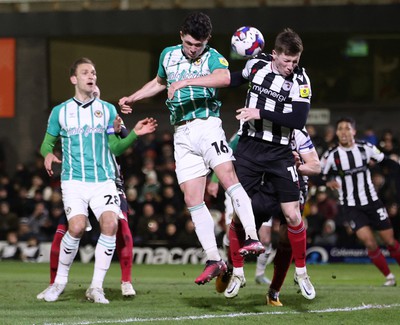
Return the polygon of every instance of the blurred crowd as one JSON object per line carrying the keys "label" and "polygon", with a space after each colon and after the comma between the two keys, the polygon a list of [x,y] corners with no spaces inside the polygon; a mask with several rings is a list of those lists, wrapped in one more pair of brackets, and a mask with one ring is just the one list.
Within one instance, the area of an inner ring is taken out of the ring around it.
{"label": "blurred crowd", "polygon": [[[183,198],[174,171],[173,140],[171,132],[166,131],[142,137],[119,158],[124,177],[127,200],[130,206],[129,220],[135,246],[163,246],[200,247],[190,216],[184,204]],[[59,166],[54,177],[49,178],[43,165],[43,159],[37,151],[33,162],[27,164],[17,163],[14,175],[7,175],[5,164],[9,164],[0,146],[0,240],[8,243],[0,250],[0,259],[21,259],[27,261],[37,258],[39,242],[51,242],[60,218],[64,213],[60,189]],[[318,245],[352,247],[359,245],[355,236],[341,217],[335,193],[330,190],[316,177],[309,180],[309,198],[303,215],[307,225],[309,245]],[[400,195],[396,191],[396,182],[400,181],[391,172],[377,165],[372,168],[373,181],[381,199],[385,203],[395,231],[396,238],[400,240]],[[374,144],[394,160],[399,162],[400,152],[399,142],[390,129],[377,135],[372,128],[367,130],[357,136]],[[335,130],[333,126],[328,126],[318,129],[313,126],[308,126],[308,131],[320,156],[331,146],[335,145]],[[217,236],[221,241],[225,230],[224,223],[224,194],[222,188],[216,199],[206,194],[206,203],[210,209],[215,222],[215,231]],[[98,236],[97,221],[92,221],[93,230],[85,234],[81,245],[96,243]],[[55,153],[61,153],[56,147]],[[18,244],[24,242],[23,246]]]}

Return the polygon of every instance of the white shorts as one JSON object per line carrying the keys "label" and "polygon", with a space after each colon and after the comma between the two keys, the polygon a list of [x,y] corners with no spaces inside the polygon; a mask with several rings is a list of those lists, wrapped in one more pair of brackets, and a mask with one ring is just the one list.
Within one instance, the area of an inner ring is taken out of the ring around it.
{"label": "white shorts", "polygon": [[174,142],[174,153],[176,165],[176,172],[178,183],[181,184],[186,181],[207,175],[215,166],[225,162],[234,160],[233,153],[226,140],[225,132],[222,127],[222,123],[220,119],[216,117],[210,117],[207,119],[196,119],[183,125],[175,127]]}
{"label": "white shorts", "polygon": [[72,180],[70,181],[62,181],[61,185],[63,202],[66,215],[68,220],[74,216],[79,215],[84,215],[88,217],[89,212],[88,211],[89,205],[92,210],[97,220],[98,220],[103,212],[108,211],[114,212],[118,215],[121,214],[120,205],[120,200],[116,186],[114,181],[110,180],[105,182],[93,183],[89,183]]}

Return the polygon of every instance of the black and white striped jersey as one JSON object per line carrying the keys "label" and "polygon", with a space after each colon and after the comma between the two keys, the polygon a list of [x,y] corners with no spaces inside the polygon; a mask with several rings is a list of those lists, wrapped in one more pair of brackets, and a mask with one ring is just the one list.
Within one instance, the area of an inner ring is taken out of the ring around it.
{"label": "black and white striped jersey", "polygon": [[[245,107],[256,108],[263,110],[275,111],[281,113],[289,113],[293,111],[292,102],[301,102],[310,103],[311,95],[311,87],[309,78],[303,68],[297,67],[293,74],[285,78],[282,76],[273,72],[272,67],[272,56],[263,53],[247,61],[245,68],[242,71],[242,76],[249,81],[249,87],[246,98]],[[277,124],[265,119],[245,121],[241,121],[239,135],[249,136],[262,139],[266,141],[284,145],[289,145],[291,137],[292,129]]]}
{"label": "black and white striped jersey", "polygon": [[333,178],[340,184],[339,193],[339,201],[341,205],[352,206],[364,206],[378,200],[377,194],[371,179],[371,175],[369,167],[370,160],[380,162],[384,159],[384,155],[376,146],[364,141],[356,141],[354,145],[350,148],[345,148],[340,146],[336,146],[324,153],[321,159],[322,174],[326,179]]}

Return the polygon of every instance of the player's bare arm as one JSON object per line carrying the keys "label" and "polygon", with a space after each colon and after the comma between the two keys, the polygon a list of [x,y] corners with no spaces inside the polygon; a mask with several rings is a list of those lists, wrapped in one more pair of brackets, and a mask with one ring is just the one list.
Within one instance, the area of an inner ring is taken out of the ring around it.
{"label": "player's bare arm", "polygon": [[315,149],[309,152],[305,153],[304,152],[301,156],[303,163],[299,165],[297,169],[299,174],[303,176],[312,176],[320,174],[321,170],[321,166],[319,158],[317,153]]}
{"label": "player's bare arm", "polygon": [[166,81],[158,76],[155,77],[155,78],[147,83],[141,88],[130,96],[121,98],[118,103],[121,109],[121,113],[127,114],[131,113],[133,104],[138,101],[147,98],[152,97],[166,89]]}
{"label": "player's bare arm", "polygon": [[173,99],[176,91],[182,88],[189,86],[195,86],[211,88],[219,88],[228,87],[230,83],[230,73],[228,69],[215,69],[210,75],[194,78],[182,80],[171,83],[168,89],[168,98]]}

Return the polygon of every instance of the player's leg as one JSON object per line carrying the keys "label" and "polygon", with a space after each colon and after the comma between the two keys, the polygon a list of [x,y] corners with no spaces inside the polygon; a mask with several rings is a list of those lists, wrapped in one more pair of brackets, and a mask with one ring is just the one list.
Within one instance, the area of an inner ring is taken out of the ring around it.
{"label": "player's leg", "polygon": [[119,218],[118,223],[118,228],[116,242],[116,249],[119,260],[121,271],[121,287],[122,295],[126,297],[130,297],[137,295],[132,285],[132,275],[131,277],[133,258],[133,241],[129,225],[126,219]]}
{"label": "player's leg", "polygon": [[379,234],[385,244],[386,245],[391,257],[400,265],[400,246],[399,242],[395,239],[394,234],[393,228],[392,228],[384,230],[380,231],[379,230]]}
{"label": "player's leg", "polygon": [[266,299],[268,305],[277,306],[283,306],[279,299],[280,291],[286,277],[287,272],[290,266],[292,259],[292,250],[287,234],[287,225],[285,224],[280,226],[279,235],[279,241],[277,246],[276,253],[274,260],[274,271],[273,276],[267,295]]}
{"label": "player's leg", "polygon": [[[120,207],[120,203],[117,189],[113,181],[108,181],[101,184],[102,185],[97,184],[96,189],[93,189],[93,194],[90,200],[90,206],[100,225],[100,235],[97,242],[95,250],[95,256],[94,271],[91,284],[86,293],[87,299],[96,303],[108,304],[110,302],[104,297],[103,284],[104,280],[112,260],[116,246],[116,235],[118,227],[118,216],[121,212]],[[113,202],[110,202],[110,198],[112,198]]]}
{"label": "player's leg", "polygon": [[272,251],[271,235],[272,223],[272,217],[268,222],[263,222],[258,232],[260,240],[262,244],[263,244],[265,248],[265,252],[257,257],[255,276],[256,283],[261,284],[269,284],[272,282],[265,275],[265,270],[269,260],[270,255]]}
{"label": "player's leg", "polygon": [[213,278],[226,271],[226,264],[221,258],[217,245],[214,230],[214,221],[204,201],[204,194],[206,182],[206,177],[204,176],[183,182],[180,186],[182,191],[184,194],[185,202],[191,215],[192,220],[195,226],[196,234],[207,257],[207,264],[201,275],[194,281],[198,284],[204,284],[208,282]]}
{"label": "player's leg", "polygon": [[302,295],[307,299],[315,299],[315,290],[309,279],[306,264],[306,231],[304,223],[301,217],[298,200],[291,202],[287,202],[281,203],[281,208],[287,222],[288,234],[288,238],[290,242],[295,265],[295,275],[294,279],[296,284],[299,284]]}
{"label": "player's leg", "polygon": [[265,248],[259,240],[258,237],[255,224],[255,220],[251,204],[251,200],[243,187],[239,181],[235,172],[234,167],[232,162],[225,162],[215,167],[214,171],[218,177],[222,186],[226,189],[226,191],[231,198],[235,212],[243,226],[246,234],[246,239],[243,246],[239,252],[244,255],[250,254],[254,254],[258,255],[264,252]]}
{"label": "player's leg", "polygon": [[133,240],[128,221],[128,205],[123,187],[123,186],[116,183],[119,194],[120,199],[120,203],[121,213],[118,220],[118,228],[116,238],[116,249],[119,260],[121,271],[121,292],[124,297],[131,297],[137,295],[132,285],[132,277],[133,251]]}
{"label": "player's leg", "polygon": [[245,287],[246,281],[244,275],[244,257],[240,254],[240,250],[243,246],[245,239],[246,234],[244,229],[237,216],[234,214],[229,230],[230,251],[233,268],[232,275],[228,285],[225,290],[224,294],[226,298],[233,298],[237,296],[239,292],[240,288]]}
{"label": "player's leg", "polygon": [[[204,141],[200,144],[196,143],[194,145],[192,139],[202,139],[213,131],[213,127],[208,125],[212,119],[203,120],[197,119],[188,124],[180,126],[175,129],[174,140],[174,153],[176,165],[176,175],[181,189],[184,195],[184,200],[190,214],[195,227],[196,234],[206,255],[207,259],[206,265],[202,273],[194,281],[199,285],[207,283],[213,278],[226,271],[227,268],[225,263],[221,258],[217,245],[214,230],[214,221],[204,201],[204,196],[206,185],[206,176],[209,172],[210,162],[217,154],[210,154],[211,157],[205,157],[209,151],[214,150],[210,148],[212,142]],[[230,159],[225,153],[223,159]],[[208,133],[203,132],[206,128]]]}
{"label": "player's leg", "polygon": [[363,226],[356,231],[356,235],[359,240],[363,243],[367,250],[368,255],[372,262],[385,277],[386,281],[384,285],[389,286],[393,286],[396,284],[394,275],[391,272],[387,261],[377,243],[374,234],[372,230],[369,226]]}
{"label": "player's leg", "polygon": [[78,251],[79,247],[80,240],[86,227],[86,223],[87,217],[81,214],[69,218],[68,223],[68,230],[62,238],[60,246],[59,255],[59,260],[57,268],[57,274],[51,287],[44,295],[44,300],[48,302],[52,302],[58,300],[59,295],[63,292],[66,285],[68,281],[69,271],[75,257]]}
{"label": "player's leg", "polygon": [[61,241],[66,232],[68,228],[67,223],[68,222],[64,214],[60,221],[58,225],[51,245],[50,258],[50,277],[49,286],[44,290],[37,295],[37,300],[43,300],[46,292],[51,287],[54,282],[57,273],[59,258],[60,249]]}
{"label": "player's leg", "polygon": [[216,279],[215,287],[217,292],[221,293],[225,291],[228,285],[232,275],[233,268],[233,264],[231,256],[230,249],[229,231],[233,216],[234,212],[231,199],[225,191],[225,199],[224,203],[225,207],[225,233],[223,237],[223,246],[227,259],[227,271],[219,275]]}
{"label": "player's leg", "polygon": [[[209,142],[213,144],[211,149],[205,146],[203,148],[205,159],[216,174],[222,186],[231,198],[234,210],[243,226],[246,233],[246,241],[241,249],[240,253],[244,255],[251,254],[259,254],[264,252],[264,247],[259,241],[255,223],[255,219],[250,199],[238,177],[233,164],[233,153],[226,140],[225,133],[222,127],[222,121],[218,118],[209,118],[208,138]],[[204,130],[200,131],[204,134]]]}

